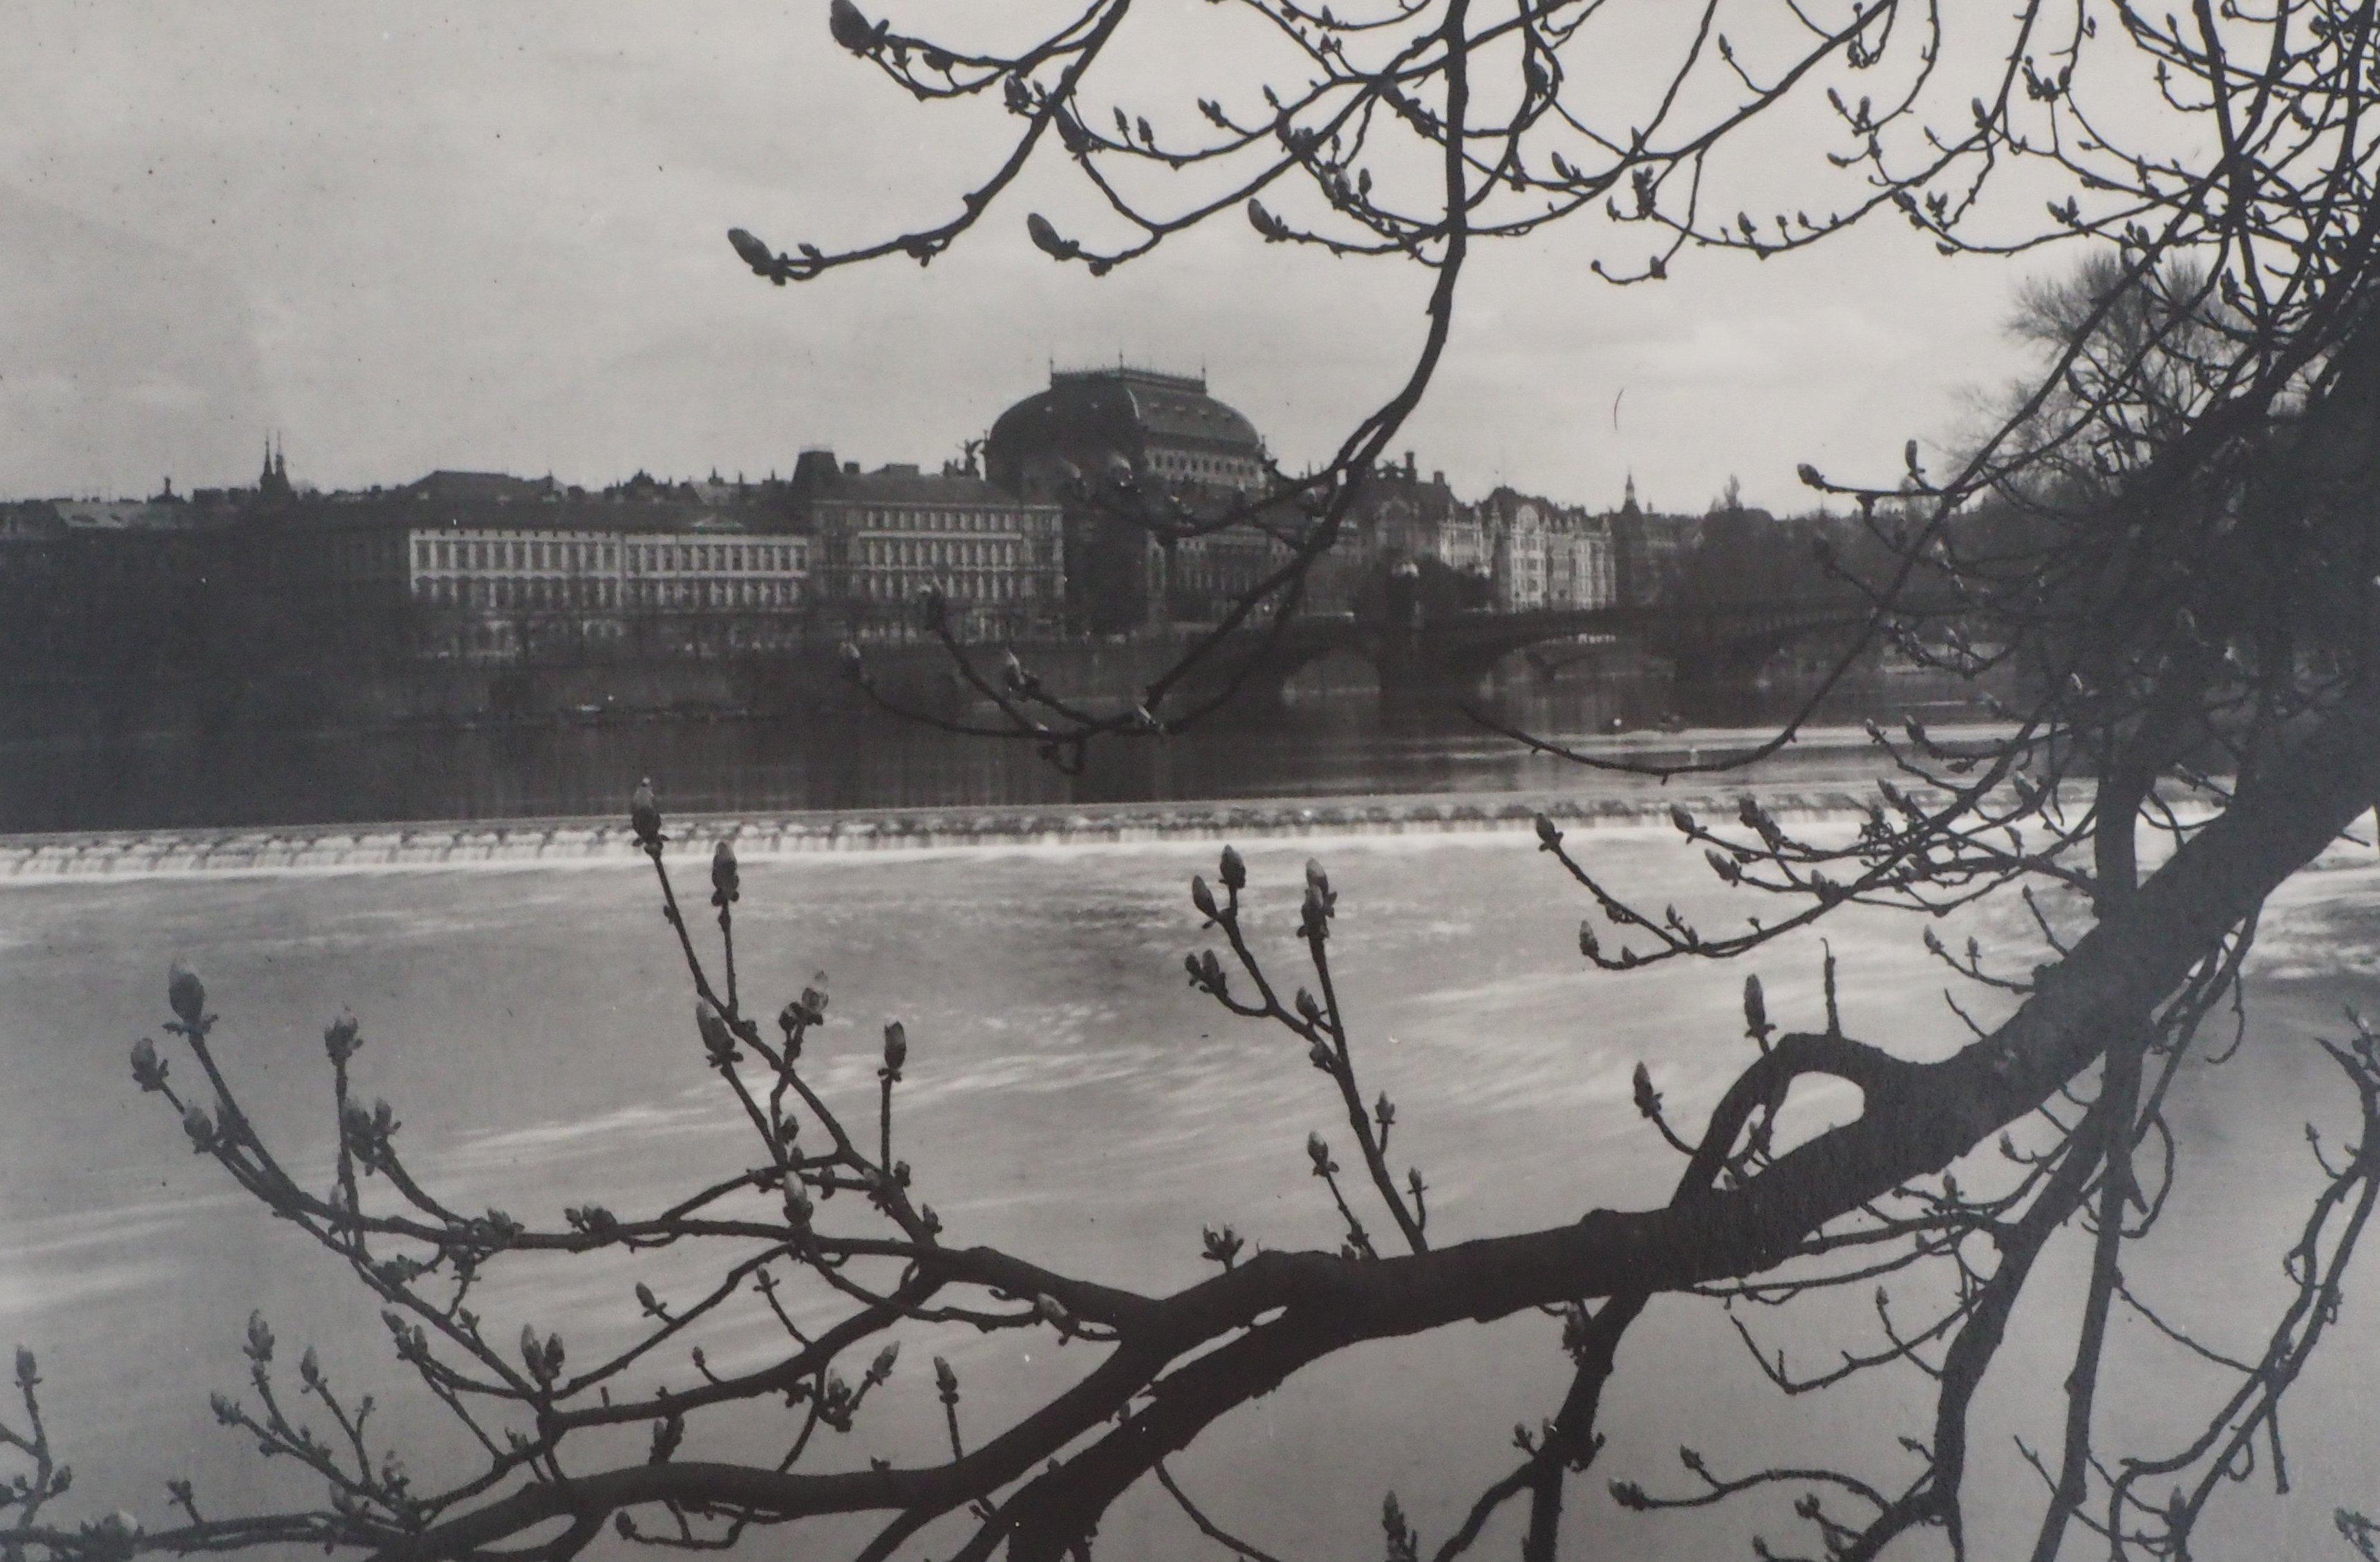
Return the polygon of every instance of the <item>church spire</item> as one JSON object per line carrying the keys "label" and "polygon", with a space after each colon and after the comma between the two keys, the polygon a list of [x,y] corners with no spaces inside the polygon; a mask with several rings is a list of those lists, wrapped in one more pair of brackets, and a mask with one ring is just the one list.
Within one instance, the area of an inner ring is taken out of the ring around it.
{"label": "church spire", "polygon": [[281,499],[295,494],[286,473],[285,451],[276,435],[268,433],[265,442],[263,466],[258,482],[258,494],[261,498]]}

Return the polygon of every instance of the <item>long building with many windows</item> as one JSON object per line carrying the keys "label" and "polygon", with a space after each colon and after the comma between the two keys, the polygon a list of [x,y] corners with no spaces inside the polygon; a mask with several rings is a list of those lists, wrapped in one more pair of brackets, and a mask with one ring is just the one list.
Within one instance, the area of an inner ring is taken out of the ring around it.
{"label": "long building with many windows", "polygon": [[490,662],[654,654],[715,656],[781,648],[799,640],[808,606],[808,539],[790,532],[782,486],[728,485],[710,495],[646,480],[598,494],[491,473],[439,472],[400,489],[288,500],[222,535],[257,617],[274,637],[333,651]]}
{"label": "long building with many windows", "polygon": [[610,530],[586,524],[590,519],[634,519],[567,514],[518,530],[481,524],[407,530],[411,563],[407,590],[422,618],[422,650],[431,654],[505,657],[560,645],[633,641],[638,651],[699,654],[779,648],[797,641],[807,606],[808,539],[798,535]]}
{"label": "long building with many windows", "polygon": [[931,632],[924,614],[929,598],[939,598],[950,631],[966,641],[1018,640],[1054,633],[1062,628],[1065,604],[1066,562],[1061,506],[1020,500],[964,470],[928,474],[914,466],[894,464],[867,473],[822,450],[805,452],[796,467],[794,488],[816,553],[822,614],[833,628],[853,641],[911,641]]}

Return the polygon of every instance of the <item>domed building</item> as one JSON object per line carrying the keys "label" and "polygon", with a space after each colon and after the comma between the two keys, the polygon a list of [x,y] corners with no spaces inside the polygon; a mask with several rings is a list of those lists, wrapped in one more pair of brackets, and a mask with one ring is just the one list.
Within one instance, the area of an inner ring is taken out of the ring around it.
{"label": "domed building", "polygon": [[1210,619],[1287,549],[1256,527],[1235,526],[1201,535],[1175,536],[1182,523],[1221,514],[1266,487],[1269,465],[1263,442],[1245,415],[1209,397],[1204,377],[1122,366],[1051,372],[1049,388],[1009,408],[993,424],[986,447],[988,474],[993,483],[1029,500],[1058,502],[1064,509],[1070,615],[1078,627],[1100,633],[1124,632],[1169,621]]}

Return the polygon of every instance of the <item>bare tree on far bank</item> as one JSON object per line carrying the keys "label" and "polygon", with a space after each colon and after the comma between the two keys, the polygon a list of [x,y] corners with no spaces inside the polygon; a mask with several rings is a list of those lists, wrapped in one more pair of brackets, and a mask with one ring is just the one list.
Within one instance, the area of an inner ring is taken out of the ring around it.
{"label": "bare tree on far bank", "polygon": [[[322,1505],[268,1516],[219,1516],[186,1487],[153,1522],[52,1523],[60,1470],[36,1419],[37,1364],[22,1358],[11,1562],[304,1543],[396,1558],[569,1557],[606,1531],[664,1549],[788,1544],[816,1525],[867,1520],[853,1556],[1082,1556],[1118,1495],[1154,1481],[1219,1547],[1253,1557],[1164,1468],[1233,1409],[1354,1346],[1548,1310],[1571,1373],[1459,1525],[1422,1535],[1392,1498],[1382,1514],[1390,1558],[1453,1557],[1518,1528],[1523,1556],[1548,1559],[1591,1514],[1575,1477],[1596,1464],[1614,1361],[1658,1297],[1783,1298],[1906,1277],[1932,1300],[1827,1376],[1916,1372],[1931,1400],[1893,1468],[1687,1466],[1673,1488],[1616,1487],[1629,1507],[1703,1506],[1791,1490],[1805,1554],[1964,1554],[1974,1409],[2044,1253],[2076,1245],[2086,1278],[2058,1320],[2066,1352],[2060,1436],[2038,1451],[2034,1556],[2186,1556],[2203,1515],[2258,1449],[2278,1458],[2281,1404],[2315,1356],[2380,1183],[2380,1040],[2357,1024],[2328,1043],[2350,1140],[2325,1141],[2321,1192],[2256,1261],[2285,1266],[2292,1295],[2245,1348],[2177,1336],[2233,1385],[2177,1444],[2123,1446],[2101,1411],[2112,1319],[2157,1310],[2124,1275],[2191,1146],[2168,1110],[2180,1071],[2216,1060],[2237,1034],[2241,975],[2265,901],[2380,798],[2380,331],[2374,326],[2373,6],[2289,3],[2150,18],[2119,6],[2029,5],[1988,15],[1878,1],[1784,10],[1441,1],[1341,15],[1261,0],[1232,6],[1294,60],[1276,80],[1187,72],[1199,123],[1101,97],[1101,57],[1133,34],[1133,0],[1099,0],[1022,47],[927,41],[835,0],[833,39],[922,99],[992,97],[1014,117],[1012,151],[941,225],[850,250],[760,250],[754,269],[783,282],[891,254],[931,261],[958,243],[1036,156],[1071,163],[1101,214],[1029,226],[1052,258],[1104,272],[1218,214],[1245,215],[1265,239],[1427,268],[1434,277],[1414,368],[1322,472],[1271,494],[1293,557],[1225,623],[1286,619],[1366,472],[1427,386],[1475,246],[1562,221],[1588,236],[1600,276],[1649,284],[1699,249],[1779,253],[1880,214],[1957,253],[2095,240],[2112,260],[2041,305],[2043,372],[1950,471],[1927,471],[1912,445],[1888,482],[1803,476],[1861,508],[1868,543],[1830,567],[1872,604],[1870,634],[1955,672],[2026,665],[2028,695],[1989,742],[1876,731],[1877,799],[1850,838],[1795,832],[1749,800],[1730,818],[1673,818],[1746,909],[1722,924],[1639,904],[1548,820],[1539,844],[1581,896],[1580,952],[1616,985],[1647,965],[1740,958],[1855,905],[1931,916],[2007,896],[2038,912],[2035,949],[1933,948],[1958,977],[2007,1000],[2006,1018],[1925,1037],[1853,1034],[1842,1003],[1791,1030],[1743,983],[1744,1061],[1706,1121],[1675,1121],[1647,1071],[1634,1090],[1648,1148],[1679,1161],[1670,1202],[1519,1233],[1448,1232],[1433,1223],[1427,1178],[1397,1156],[1398,1104],[1368,1090],[1331,964],[1336,894],[1312,867],[1291,946],[1252,921],[1235,853],[1190,893],[1212,936],[1185,974],[1234,1016],[1293,1034],[1343,1107],[1344,1127],[1308,1144],[1313,1176],[1345,1227],[1338,1251],[1253,1251],[1231,1230],[1200,1233],[1214,1274],[1170,1295],[973,1245],[914,1198],[895,1108],[909,1043],[890,1027],[865,1113],[823,1099],[803,1060],[824,998],[744,993],[734,971],[735,860],[712,862],[712,935],[674,895],[650,798],[635,810],[695,992],[700,1049],[753,1138],[750,1169],[655,1211],[578,1209],[552,1229],[453,1209],[406,1167],[395,1109],[362,1104],[346,1022],[327,1031],[338,1163],[311,1180],[278,1159],[214,1054],[204,989],[176,975],[169,1043],[135,1049],[135,1079],[178,1112],[190,1144],[345,1264],[384,1310],[395,1352],[479,1462],[459,1483],[416,1488],[345,1389],[251,1324],[252,1388],[216,1415],[322,1478]],[[666,1248],[689,1254],[675,1295],[636,1294],[632,1343],[585,1359],[531,1319],[516,1339],[470,1310],[483,1275],[529,1256]],[[899,1365],[905,1330],[1028,1331],[1096,1354],[1082,1378],[1001,1425],[971,1426],[955,1372]],[[1196,719],[1175,696],[1213,640],[1113,719],[1044,700],[1026,669],[978,679],[1006,736],[1060,748]],[[949,1456],[912,1466],[854,1464],[832,1450],[878,1396],[932,1394],[948,1423]],[[772,1311],[786,1333],[775,1362],[735,1376],[677,1364],[693,1331],[736,1308]],[[1779,1114],[1797,1082],[1857,1086],[1854,1119],[1799,1134]],[[759,1405],[783,1409],[772,1446],[713,1430]],[[1798,724],[1699,769],[1724,770],[1790,742]],[[2374,1529],[2343,1513],[2340,1542],[2372,1554]]]}

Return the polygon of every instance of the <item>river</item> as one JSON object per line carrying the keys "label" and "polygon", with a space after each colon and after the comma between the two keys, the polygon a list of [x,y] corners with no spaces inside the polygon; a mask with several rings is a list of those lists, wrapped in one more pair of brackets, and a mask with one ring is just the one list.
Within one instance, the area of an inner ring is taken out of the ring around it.
{"label": "river", "polygon": [[[1448,703],[1383,702],[1368,689],[1305,686],[1286,705],[1240,713],[1174,737],[1097,743],[1081,775],[1063,775],[1025,744],[967,738],[884,717],[655,718],[594,726],[560,723],[293,731],[242,727],[139,737],[72,733],[0,738],[0,833],[565,817],[615,812],[640,776],[666,777],[674,809],[708,812],[990,807],[1539,788],[1570,785],[1573,768],[1503,739]],[[1741,742],[1725,732],[1663,734],[1648,724],[1662,708],[1664,687],[1640,679],[1538,681],[1515,676],[1486,687],[1480,708],[1499,721],[1564,741],[1603,740],[1614,722],[1630,727],[1629,744],[1689,751]],[[1826,704],[1823,721],[1854,726],[1861,716],[1973,714],[1940,677],[1866,673]],[[1795,691],[1781,685],[1757,696],[1763,717],[1791,711]]]}
{"label": "river", "polygon": [[[189,1474],[210,1513],[305,1490],[207,1416],[208,1393],[243,1390],[242,1324],[261,1305],[293,1357],[310,1341],[341,1384],[376,1385],[391,1427],[426,1424],[419,1397],[391,1377],[383,1331],[326,1258],[247,1207],[125,1070],[130,1040],[161,1033],[166,961],[186,957],[207,976],[222,1052],[296,1165],[321,1172],[331,1142],[320,1029],[344,1005],[362,1021],[359,1090],[395,1102],[412,1164],[457,1202],[550,1223],[567,1203],[641,1210],[741,1156],[738,1117],[702,1064],[650,873],[617,840],[564,861],[489,855],[466,865],[376,869],[301,849],[273,871],[24,872],[0,881],[0,1336],[40,1351],[50,1426],[79,1471],[77,1503],[164,1519],[163,1480]],[[743,982],[771,1003],[823,970],[834,1002],[814,1069],[836,1101],[868,1098],[880,1025],[899,1017],[913,1043],[899,1128],[918,1187],[959,1240],[992,1242],[1081,1273],[1162,1291],[1200,1276],[1199,1227],[1226,1223],[1264,1246],[1336,1245],[1335,1219],[1303,1151],[1310,1129],[1344,1136],[1326,1083],[1285,1038],[1224,1016],[1182,982],[1180,958],[1203,943],[1185,882],[1212,864],[1212,839],[1071,837],[1062,823],[1032,839],[909,850],[752,849],[745,866]],[[1573,947],[1583,900],[1536,851],[1524,817],[1376,832],[1256,808],[1235,814],[1265,945],[1287,963],[1304,859],[1323,858],[1342,896],[1336,956],[1366,1083],[1400,1103],[1397,1159],[1423,1168],[1443,1241],[1662,1200],[1676,1165],[1629,1106],[1630,1070],[1644,1059],[1676,1115],[1694,1122],[1744,1058],[1735,972],[1584,970]],[[1554,1321],[1535,1315],[1351,1351],[1231,1417],[1172,1470],[1218,1519],[1284,1558],[1376,1558],[1381,1495],[1392,1487],[1432,1544],[1512,1458],[1512,1429],[1551,1412],[1567,1377]],[[2240,1352],[2282,1294],[2277,1246],[2315,1184],[2301,1125],[2350,1131],[2352,1106],[2313,1043],[2380,970],[2380,876],[2368,849],[2342,848],[2282,893],[2260,945],[2250,1043],[2224,1069],[2189,1071],[2176,1101],[2187,1156],[2171,1209],[2128,1270],[2180,1322]],[[1609,1477],[1683,1490],[1676,1446],[1691,1442],[1725,1472],[1767,1456],[1861,1460],[1876,1475],[1910,1470],[1893,1438],[1925,1434],[1931,1384],[1909,1370],[1792,1401],[1766,1389],[1715,1303],[1663,1300],[1626,1343],[1606,1420],[1612,1442],[1575,1495],[1565,1556],[1592,1559],[1743,1556],[1752,1531],[1812,1550],[1784,1504],[1675,1517],[1626,1514],[1602,1494]],[[2331,1508],[2379,1502],[2380,1308],[2351,1286],[2345,1316],[2287,1421],[2293,1496],[2276,1501],[2263,1473],[2221,1497],[2206,1556],[2342,1556]],[[2038,1495],[2011,1439],[2054,1447],[2077,1244],[2047,1259],[1979,1412],[1970,1544],[1978,1557],[2019,1551]],[[971,1434],[1085,1369],[1090,1348],[914,1332],[892,1383],[824,1460],[931,1458],[941,1433],[928,1356],[942,1349],[961,1371]],[[1962,1035],[1908,922],[1854,912],[1829,923],[1852,1031],[1915,1056],[1937,1055]],[[1732,903],[1636,799],[1574,781],[1574,796],[1619,801],[1573,837],[1613,881],[1710,917]],[[634,1315],[626,1269],[581,1263],[526,1274],[480,1296],[492,1338],[558,1327],[583,1351]],[[2220,1386],[2216,1374],[2119,1316],[2107,1416],[2158,1436]],[[1864,1287],[1836,1306],[1746,1317],[1803,1373],[1879,1343]],[[1136,1492],[1110,1517],[1101,1556],[1221,1557],[1156,1495]],[[1759,957],[1773,1015],[1791,1025],[1817,1019],[1818,946],[1803,938]],[[2004,908],[1942,929],[1976,932],[2001,970],[2036,958],[2021,916]],[[720,1368],[768,1349],[767,1329],[747,1319],[710,1343]],[[1797,1106],[1804,1129],[1856,1105],[1824,1091]],[[637,1271],[674,1300],[696,1282],[666,1263]],[[1896,1308],[1922,1313],[1925,1285],[1896,1282]],[[1854,779],[1842,755],[1794,786]],[[836,1555],[814,1537],[785,1555]]]}

